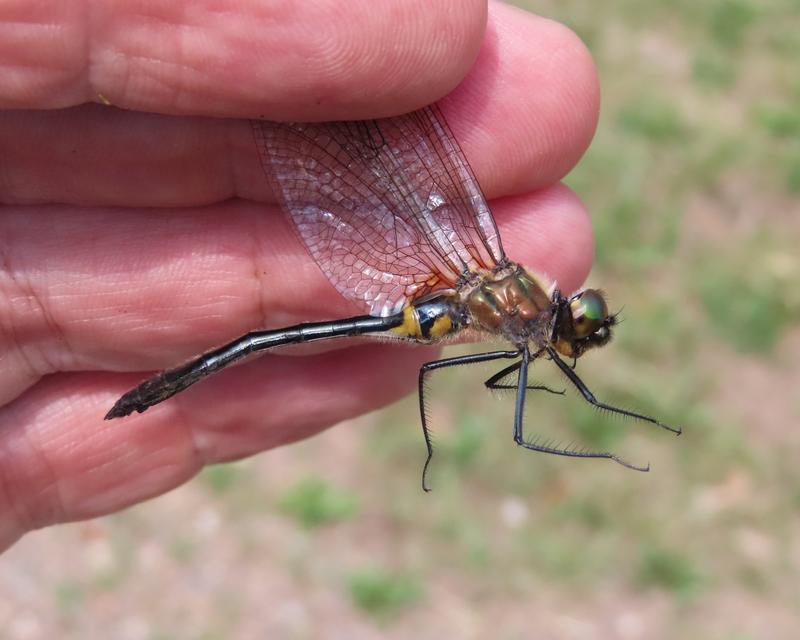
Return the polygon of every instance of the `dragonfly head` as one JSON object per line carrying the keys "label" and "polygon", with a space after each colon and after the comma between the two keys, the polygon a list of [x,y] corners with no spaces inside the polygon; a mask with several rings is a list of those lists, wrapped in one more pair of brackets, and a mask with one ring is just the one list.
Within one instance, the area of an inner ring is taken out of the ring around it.
{"label": "dragonfly head", "polygon": [[558,352],[566,357],[575,358],[579,357],[587,350],[607,344],[612,339],[612,328],[617,322],[616,315],[610,314],[603,292],[595,289],[586,289],[569,298],[564,298],[559,302],[553,329],[553,345]]}

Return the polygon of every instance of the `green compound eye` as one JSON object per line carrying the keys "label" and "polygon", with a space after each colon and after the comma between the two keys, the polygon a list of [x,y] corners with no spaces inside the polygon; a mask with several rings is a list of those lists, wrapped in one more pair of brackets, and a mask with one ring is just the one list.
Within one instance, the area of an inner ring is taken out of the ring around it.
{"label": "green compound eye", "polygon": [[581,300],[584,310],[584,314],[588,319],[598,321],[604,319],[605,313],[605,303],[600,297],[593,293],[592,294],[583,296]]}
{"label": "green compound eye", "polygon": [[593,289],[587,289],[573,299],[573,313],[578,321],[581,317],[585,322],[601,323],[605,321],[608,315],[608,308],[603,294],[601,291]]}

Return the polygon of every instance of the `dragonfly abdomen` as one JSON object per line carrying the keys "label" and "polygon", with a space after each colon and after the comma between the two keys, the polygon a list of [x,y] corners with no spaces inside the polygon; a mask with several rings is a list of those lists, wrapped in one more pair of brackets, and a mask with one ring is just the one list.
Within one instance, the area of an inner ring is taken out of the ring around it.
{"label": "dragonfly abdomen", "polygon": [[467,315],[464,305],[453,295],[443,294],[427,300],[406,306],[402,311],[403,323],[390,330],[396,336],[424,343],[436,342],[463,329],[467,323]]}
{"label": "dragonfly abdomen", "polygon": [[187,388],[203,378],[251,354],[287,345],[344,337],[384,333],[392,330],[403,322],[401,314],[387,317],[361,316],[328,322],[305,323],[281,329],[251,332],[226,345],[205,353],[180,366],[163,372],[146,380],[120,398],[104,418],[108,419],[129,415],[135,411],[139,413]]}

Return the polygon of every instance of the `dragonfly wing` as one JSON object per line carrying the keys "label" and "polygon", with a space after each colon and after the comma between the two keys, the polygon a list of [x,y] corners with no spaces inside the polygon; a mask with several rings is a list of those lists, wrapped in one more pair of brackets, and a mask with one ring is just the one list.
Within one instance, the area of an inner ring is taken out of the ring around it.
{"label": "dragonfly wing", "polygon": [[398,117],[379,120],[323,123],[280,123],[252,121],[263,168],[283,209],[290,215],[303,242],[328,278],[345,297],[365,303],[373,315],[386,315],[397,312],[405,303],[440,288],[451,288],[470,273],[490,269],[505,258],[494,221],[478,184],[462,152],[436,106]]}

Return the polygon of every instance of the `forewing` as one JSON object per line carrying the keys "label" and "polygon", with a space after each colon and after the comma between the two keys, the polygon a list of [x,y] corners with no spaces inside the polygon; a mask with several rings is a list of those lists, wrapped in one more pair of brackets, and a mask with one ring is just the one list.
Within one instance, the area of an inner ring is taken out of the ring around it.
{"label": "forewing", "polygon": [[403,304],[436,289],[453,287],[470,273],[491,268],[505,259],[496,227],[484,197],[464,155],[436,107],[429,107],[410,114],[382,120],[323,123],[280,123],[253,121],[254,131],[264,169],[281,204],[293,220],[301,239],[328,278],[345,297],[364,302],[374,316],[395,313]]}

